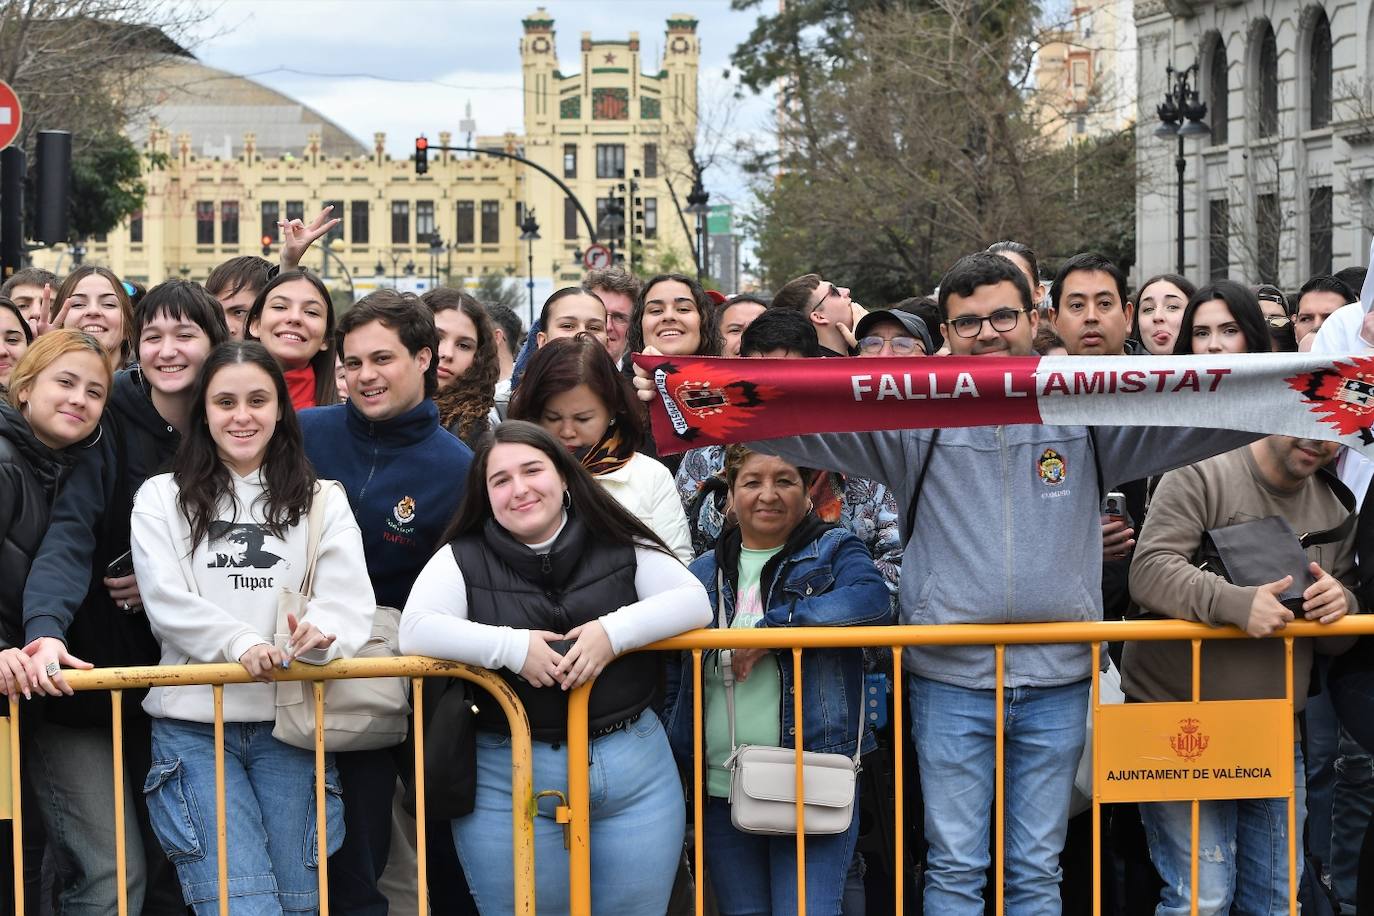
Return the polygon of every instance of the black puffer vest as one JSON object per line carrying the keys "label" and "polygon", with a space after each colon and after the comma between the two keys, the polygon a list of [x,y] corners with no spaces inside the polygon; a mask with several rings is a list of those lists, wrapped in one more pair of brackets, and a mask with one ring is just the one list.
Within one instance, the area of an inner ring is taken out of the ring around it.
{"label": "black puffer vest", "polygon": [[[636,560],[632,547],[605,546],[598,543],[572,514],[547,554],[535,554],[493,521],[488,521],[481,536],[467,535],[450,544],[465,581],[469,619],[484,624],[564,633],[638,599],[635,588]],[[659,683],[659,660],[649,653],[633,653],[612,661],[597,679],[590,698],[590,728],[593,733],[632,717],[650,705]],[[534,688],[514,673],[504,669],[498,673],[510,684],[525,706],[534,740],[560,744],[566,740],[567,694],[558,687]],[[510,731],[505,718],[496,703],[480,704],[479,728],[502,733]],[[566,652],[573,643],[551,643],[555,651]]]}

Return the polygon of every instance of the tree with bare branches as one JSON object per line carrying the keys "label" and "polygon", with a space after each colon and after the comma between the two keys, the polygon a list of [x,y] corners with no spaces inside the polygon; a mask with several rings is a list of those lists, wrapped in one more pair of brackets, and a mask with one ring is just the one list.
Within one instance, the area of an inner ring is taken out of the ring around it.
{"label": "tree with bare branches", "polygon": [[741,71],[746,85],[762,85],[770,61],[780,97],[777,152],[758,161],[760,207],[754,222],[759,255],[771,286],[810,269],[845,279],[864,302],[889,302],[932,287],[958,257],[1006,237],[1025,241],[1052,258],[1110,242],[1108,255],[1130,262],[1133,252],[1134,156],[1130,136],[1110,137],[1066,147],[1048,140],[1027,98],[1034,54],[1048,27],[1037,19],[1037,7],[1020,0],[984,3],[967,0],[854,0],[842,14],[838,0],[813,0],[799,5],[827,21],[843,18],[849,28],[828,28],[780,13],[774,20],[776,41],[753,58],[755,69]]}

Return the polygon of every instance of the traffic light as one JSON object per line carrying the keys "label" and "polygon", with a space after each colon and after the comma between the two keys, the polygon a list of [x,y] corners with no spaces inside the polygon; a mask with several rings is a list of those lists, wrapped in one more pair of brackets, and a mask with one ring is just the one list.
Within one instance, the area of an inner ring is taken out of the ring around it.
{"label": "traffic light", "polygon": [[69,213],[71,185],[72,134],[65,131],[39,131],[36,150],[37,168],[37,211],[35,217],[34,240],[50,244],[69,240]]}
{"label": "traffic light", "polygon": [[426,174],[428,170],[427,158],[428,142],[426,138],[422,135],[416,139],[415,166],[416,174],[421,175]]}
{"label": "traffic light", "polygon": [[262,247],[262,254],[264,258],[270,257],[271,253],[272,239],[271,235],[264,234],[261,239]]}

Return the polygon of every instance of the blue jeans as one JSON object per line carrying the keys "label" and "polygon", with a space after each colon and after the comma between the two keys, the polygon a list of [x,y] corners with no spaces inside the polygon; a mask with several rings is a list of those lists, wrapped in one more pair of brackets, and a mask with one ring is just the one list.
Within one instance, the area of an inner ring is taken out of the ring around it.
{"label": "blue jeans", "polygon": [[[227,850],[230,905],[234,916],[314,911],[318,908],[317,841],[313,752],[290,747],[271,736],[273,722],[224,724]],[[153,762],[144,787],[155,834],[177,870],[185,901],[200,916],[217,914],[218,884],[214,742],[214,725],[170,719],[154,719],[152,734]],[[344,828],[340,782],[331,759],[325,772],[328,852],[334,852],[343,840]]]}
{"label": "blue jeans", "polygon": [[[705,804],[703,844],[705,863],[721,916],[793,916],[799,912],[796,891],[796,852],[794,836],[767,836],[740,832],[732,826],[728,800],[710,796]],[[853,862],[859,824],[859,807],[856,799],[851,827],[842,834],[806,837],[806,911],[809,916],[839,916],[847,878]]]}
{"label": "blue jeans", "polygon": [[[1288,912],[1288,855],[1287,802],[1286,798],[1204,801],[1199,804],[1198,916],[1234,914],[1238,916],[1286,916]],[[1190,913],[1191,825],[1191,804],[1187,802],[1147,803],[1139,806],[1152,859],[1165,883],[1156,916],[1186,916]],[[1295,778],[1297,782],[1297,836],[1301,839],[1305,814],[1303,785],[1305,777],[1301,745],[1295,745]],[[1298,840],[1298,874],[1303,873],[1302,843]]]}
{"label": "blue jeans", "polygon": [[[590,751],[591,884],[593,912],[600,916],[663,913],[667,908],[682,849],[686,810],[677,770],[662,725],[652,711],[646,711],[625,728],[593,740]],[[456,848],[480,912],[486,914],[505,914],[515,911],[511,861],[512,838],[511,756],[509,736],[478,732],[475,811],[452,822]],[[536,902],[540,916],[569,912],[568,860],[563,826],[554,821],[555,798],[540,798],[534,823]],[[535,741],[532,749],[534,791],[567,790],[567,747]]]}
{"label": "blue jeans", "polygon": [[[920,771],[928,850],[924,905],[927,916],[983,916],[983,890],[990,859],[990,823],[995,797],[996,691],[964,688],[912,675],[910,679],[913,733]],[[1060,912],[1060,855],[1064,845],[1074,774],[1085,741],[1089,684],[1087,680],[1059,687],[1018,687],[1004,689],[1005,899],[1007,916],[1038,916]]]}

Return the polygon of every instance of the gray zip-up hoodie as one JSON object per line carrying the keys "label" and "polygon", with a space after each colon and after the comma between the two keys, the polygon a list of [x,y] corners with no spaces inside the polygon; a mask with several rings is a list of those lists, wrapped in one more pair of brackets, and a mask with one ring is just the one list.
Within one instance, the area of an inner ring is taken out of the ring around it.
{"label": "gray zip-up hoodie", "polygon": [[[904,547],[899,597],[901,624],[1017,623],[1101,620],[1102,616],[1100,494],[1096,468],[1100,464],[1103,487],[1158,474],[1238,447],[1260,437],[1255,434],[1221,430],[1146,427],[1112,428],[1075,426],[1015,425],[942,429],[932,449],[930,430],[819,434],[750,443],[752,447],[801,465],[869,477],[889,485],[905,515],[923,464],[930,461],[917,510],[914,534]],[[1091,671],[1088,644],[1007,646],[1004,686],[1058,686],[1085,679]],[[974,690],[995,688],[994,649],[984,646],[924,646],[905,648],[904,665],[908,672]]]}

